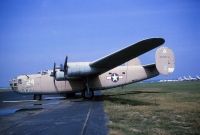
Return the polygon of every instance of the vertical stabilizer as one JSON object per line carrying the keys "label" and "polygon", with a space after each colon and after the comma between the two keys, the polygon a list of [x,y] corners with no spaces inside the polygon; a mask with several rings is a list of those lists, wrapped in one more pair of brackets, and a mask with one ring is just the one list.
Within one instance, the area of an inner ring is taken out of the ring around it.
{"label": "vertical stabilizer", "polygon": [[171,73],[174,72],[175,66],[175,61],[174,54],[172,50],[166,47],[161,47],[157,49],[155,58],[156,60],[156,67],[159,73],[162,74],[166,75]]}

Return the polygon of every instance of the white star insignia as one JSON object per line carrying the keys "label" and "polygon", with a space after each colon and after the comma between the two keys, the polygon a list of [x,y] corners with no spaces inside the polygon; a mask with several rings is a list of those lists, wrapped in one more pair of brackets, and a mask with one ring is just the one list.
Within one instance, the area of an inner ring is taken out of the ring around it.
{"label": "white star insignia", "polygon": [[167,53],[167,50],[165,49],[163,49],[163,53]]}
{"label": "white star insignia", "polygon": [[111,80],[114,82],[117,82],[119,79],[119,75],[115,73],[114,72],[111,76]]}

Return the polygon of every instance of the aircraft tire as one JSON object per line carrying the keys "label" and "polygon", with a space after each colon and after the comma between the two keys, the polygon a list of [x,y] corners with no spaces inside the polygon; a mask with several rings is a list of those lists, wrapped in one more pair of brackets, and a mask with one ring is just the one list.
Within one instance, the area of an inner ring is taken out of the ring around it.
{"label": "aircraft tire", "polygon": [[92,90],[89,91],[89,94],[87,90],[84,90],[82,93],[82,97],[85,99],[92,99],[94,96],[94,91]]}
{"label": "aircraft tire", "polygon": [[74,93],[66,93],[65,96],[67,98],[74,98],[76,94]]}
{"label": "aircraft tire", "polygon": [[42,100],[42,95],[40,94],[34,94],[33,97],[34,100]]}

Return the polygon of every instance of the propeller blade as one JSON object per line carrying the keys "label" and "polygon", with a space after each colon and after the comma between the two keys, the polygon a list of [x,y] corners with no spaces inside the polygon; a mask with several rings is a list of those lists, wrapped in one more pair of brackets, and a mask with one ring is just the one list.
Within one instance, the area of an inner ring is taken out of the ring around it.
{"label": "propeller blade", "polygon": [[53,73],[54,81],[54,85],[55,83],[56,71],[56,63],[54,61]]}
{"label": "propeller blade", "polygon": [[68,56],[66,56],[64,66],[64,75],[66,76],[68,72],[68,64],[67,66],[68,60]]}
{"label": "propeller blade", "polygon": [[64,70],[67,68],[68,56],[66,56],[64,66]]}
{"label": "propeller blade", "polygon": [[64,71],[64,69],[63,64],[60,64],[60,71]]}

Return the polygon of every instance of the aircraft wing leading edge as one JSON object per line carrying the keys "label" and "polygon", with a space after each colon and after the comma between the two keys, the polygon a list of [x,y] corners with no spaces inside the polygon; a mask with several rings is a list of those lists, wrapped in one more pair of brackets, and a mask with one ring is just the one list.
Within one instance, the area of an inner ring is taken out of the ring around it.
{"label": "aircraft wing leading edge", "polygon": [[163,44],[166,41],[162,38],[152,38],[144,40],[132,45],[118,51],[100,59],[95,61],[91,63],[90,64],[91,67],[98,69],[102,69],[102,73],[114,68],[124,63],[141,55]]}

